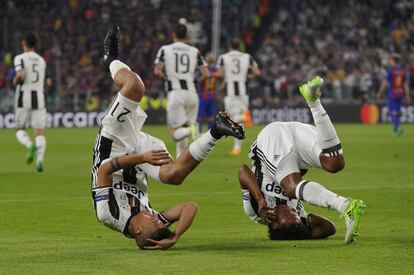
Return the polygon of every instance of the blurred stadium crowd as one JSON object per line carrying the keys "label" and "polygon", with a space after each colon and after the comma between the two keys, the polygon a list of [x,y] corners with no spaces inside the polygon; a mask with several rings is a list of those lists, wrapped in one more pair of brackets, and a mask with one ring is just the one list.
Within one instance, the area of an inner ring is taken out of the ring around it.
{"label": "blurred stadium crowd", "polygon": [[[325,103],[345,104],[356,103],[373,98],[381,80],[388,56],[392,51],[402,54],[404,66],[409,70],[410,78],[414,77],[414,2],[407,0],[375,0],[326,1],[322,0],[306,1],[294,0],[286,1],[258,0],[251,1],[233,0],[222,0],[221,52],[226,50],[229,39],[238,35],[244,42],[243,48],[254,56],[263,72],[262,77],[250,83],[252,105],[258,107],[296,106],[303,103],[297,95],[297,84],[317,72],[322,74],[327,80]],[[0,113],[13,110],[14,90],[10,83],[14,73],[12,64],[14,55],[21,53],[20,38],[25,32],[31,30],[36,32],[40,39],[39,51],[47,61],[54,85],[47,95],[48,109],[52,111],[91,111],[105,109],[115,90],[109,76],[100,69],[103,36],[111,25],[119,24],[123,31],[122,59],[142,76],[150,98],[164,97],[163,83],[152,74],[154,56],[160,45],[171,42],[170,29],[180,20],[186,20],[189,29],[190,43],[196,45],[204,55],[210,51],[211,34],[212,0],[176,0],[172,1],[158,0],[79,0],[45,1],[33,0],[17,1],[7,0],[0,11]],[[410,81],[413,92],[414,81]]]}

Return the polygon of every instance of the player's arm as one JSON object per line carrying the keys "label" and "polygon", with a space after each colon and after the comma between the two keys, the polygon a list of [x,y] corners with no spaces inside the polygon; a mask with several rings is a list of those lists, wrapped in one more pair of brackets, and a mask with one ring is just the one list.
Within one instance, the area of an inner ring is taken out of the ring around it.
{"label": "player's arm", "polygon": [[197,67],[200,73],[200,76],[198,80],[197,78],[197,82],[200,83],[204,80],[208,78],[209,78],[210,74],[208,69],[207,64],[204,59],[200,52],[197,51]]}
{"label": "player's arm", "polygon": [[155,61],[154,74],[162,79],[166,79],[165,70],[165,64],[164,66],[165,58],[165,51],[163,47],[161,47],[157,53]]}
{"label": "player's arm", "polygon": [[217,77],[222,78],[224,77],[224,60],[223,56],[219,56],[218,60],[217,61]]}
{"label": "player's arm", "polygon": [[209,78],[210,74],[208,68],[205,66],[201,66],[200,68],[199,66],[200,76],[196,81],[199,83],[200,83],[204,80],[208,78]]}
{"label": "player's arm", "polygon": [[52,81],[49,70],[47,69],[46,68],[45,77],[45,84],[47,88],[53,87],[52,86]]}
{"label": "player's arm", "polygon": [[13,85],[15,86],[24,82],[25,76],[24,68],[23,67],[23,63],[22,59],[16,56],[14,60],[14,65],[15,71],[16,73],[14,78],[13,79]]}
{"label": "player's arm", "polygon": [[191,226],[198,209],[197,205],[193,202],[188,202],[172,207],[164,212],[163,211],[163,216],[168,220],[172,222],[178,221],[175,230],[174,234],[172,237],[164,239],[157,241],[158,240],[147,239],[153,243],[157,245],[153,246],[149,246],[144,249],[150,249],[154,250],[161,249],[167,249],[173,246],[179,239],[189,228]]}
{"label": "player's arm", "polygon": [[256,62],[255,62],[251,56],[250,57],[249,64],[249,68],[250,72],[247,76],[247,79],[250,80],[255,78],[261,75],[261,71],[258,66]]}
{"label": "player's arm", "polygon": [[407,79],[408,78],[407,74],[404,79],[403,90],[405,95],[405,99],[407,102],[408,103],[412,102],[411,101],[410,93]]}
{"label": "player's arm", "polygon": [[155,64],[154,70],[154,74],[162,79],[166,79],[165,72],[164,74],[165,65],[162,63],[157,63],[159,64]]}
{"label": "player's arm", "polygon": [[258,208],[259,216],[263,218],[266,222],[270,223],[273,217],[273,213],[272,209],[268,208],[264,197],[259,188],[259,185],[253,173],[247,166],[243,164],[239,169],[239,180],[240,184],[243,189],[248,189],[250,193],[257,202],[258,204]]}
{"label": "player's arm", "polygon": [[142,154],[135,154],[117,157],[112,158],[108,161],[102,163],[98,170],[97,187],[108,187],[112,185],[112,174],[116,171],[122,169],[131,167],[139,164],[146,163],[159,166],[169,163],[170,157],[167,151],[163,150],[152,150],[154,151],[149,151]]}
{"label": "player's arm", "polygon": [[376,93],[376,98],[379,99],[381,98],[383,93],[388,86],[389,84],[387,80],[383,79],[378,90],[377,95]]}

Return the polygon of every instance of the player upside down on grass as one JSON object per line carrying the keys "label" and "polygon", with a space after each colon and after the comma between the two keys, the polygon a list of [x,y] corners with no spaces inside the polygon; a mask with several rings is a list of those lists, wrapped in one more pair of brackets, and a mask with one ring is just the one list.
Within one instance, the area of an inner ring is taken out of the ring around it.
{"label": "player upside down on grass", "polygon": [[328,190],[319,183],[301,178],[308,169],[313,167],[322,169],[328,172],[335,173],[343,169],[345,164],[341,144],[329,117],[319,101],[320,91],[323,81],[320,77],[316,77],[300,87],[300,92],[308,104],[314,118],[315,126],[296,122],[273,122],[266,126],[259,134],[251,146],[249,156],[253,160],[252,171],[245,165],[240,166],[239,178],[243,193],[244,210],[252,220],[268,224],[269,230],[269,238],[274,239],[290,239],[325,238],[335,233],[335,227],[333,223],[322,217],[311,214],[307,215],[300,200],[322,207],[334,209],[339,212],[345,220],[346,228],[345,243],[353,242],[358,234],[360,219],[365,204],[360,200],[347,199]]}
{"label": "player upside down on grass", "polygon": [[[104,43],[104,64],[110,72],[115,84],[121,88],[102,122],[101,128],[95,143],[92,173],[92,195],[97,218],[102,223],[110,228],[123,233],[126,237],[135,238],[137,245],[142,249],[167,249],[175,244],[181,235],[190,227],[198,208],[194,203],[189,202],[175,206],[161,213],[156,212],[150,205],[148,195],[147,176],[167,184],[181,184],[184,180],[212,150],[219,139],[223,136],[232,136],[238,138],[244,138],[244,130],[242,126],[232,121],[225,112],[219,113],[213,126],[209,131],[191,143],[176,160],[171,159],[164,142],[140,131],[147,115],[140,107],[139,103],[145,92],[145,87],[138,75],[130,70],[128,66],[118,60],[120,36],[119,27],[114,27],[107,33]],[[167,229],[168,225],[177,221],[177,225],[174,233]]]}

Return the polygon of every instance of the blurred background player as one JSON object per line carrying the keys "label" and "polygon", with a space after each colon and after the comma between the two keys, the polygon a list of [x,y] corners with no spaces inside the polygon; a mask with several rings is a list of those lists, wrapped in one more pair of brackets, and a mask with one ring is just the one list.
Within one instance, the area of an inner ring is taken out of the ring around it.
{"label": "blurred background player", "polygon": [[[231,40],[229,51],[219,57],[217,63],[219,76],[224,77],[226,95],[224,98],[224,106],[234,120],[239,123],[247,122],[251,124],[251,119],[249,111],[249,98],[247,92],[247,80],[250,80],[260,75],[261,73],[256,62],[253,59],[251,55],[239,51],[241,43],[239,39],[235,38]],[[240,155],[241,151],[242,141],[235,138],[233,148],[229,153],[233,155]]]}
{"label": "blurred background player", "polygon": [[199,97],[199,105],[198,118],[197,120],[199,128],[199,133],[202,133],[203,122],[206,122],[209,130],[213,126],[215,118],[217,106],[217,92],[216,88],[217,84],[217,79],[218,75],[216,66],[214,64],[214,58],[212,54],[208,54],[206,57],[206,62],[208,66],[209,74],[209,78],[202,81],[198,87]]}
{"label": "blurred background player", "polygon": [[[221,137],[229,135],[240,138],[245,138],[242,126],[230,120],[227,113],[219,113],[213,127],[207,132],[191,143],[176,160],[171,159],[164,142],[141,131],[147,116],[139,104],[145,93],[145,87],[140,77],[125,64],[119,60],[120,30],[116,25],[108,31],[104,41],[104,67],[109,71],[114,82],[120,89],[102,121],[101,127],[96,139],[91,172],[91,186],[96,214],[99,221],[110,228],[123,233],[128,237],[135,238],[140,248],[151,244],[157,249],[164,249],[173,245],[176,240],[172,235],[164,235],[168,239],[161,242],[156,240],[148,245],[147,238],[154,238],[154,234],[162,234],[165,227],[162,223],[168,223],[168,220],[159,215],[152,209],[149,202],[148,193],[147,177],[169,184],[181,184],[184,180],[208,155]],[[189,226],[195,214],[194,205],[190,204],[190,208],[187,222],[183,221],[186,226],[180,230],[182,234]],[[180,225],[181,215],[177,214],[166,214],[171,218],[170,222],[178,219]],[[146,209],[151,217],[144,218],[142,212]],[[179,229],[177,224],[176,237]]]}
{"label": "blurred background player", "polygon": [[[36,168],[38,172],[42,172],[44,168],[43,164],[46,147],[46,140],[44,134],[44,129],[46,125],[46,111],[44,91],[45,80],[47,86],[51,87],[51,80],[47,73],[46,62],[40,55],[35,52],[35,48],[37,43],[37,38],[33,33],[29,32],[24,37],[21,42],[23,53],[14,57],[14,66],[16,74],[12,82],[16,86],[15,103],[15,117],[16,137],[18,141],[28,149],[26,160],[27,164],[31,164],[37,152]],[[25,130],[29,126],[33,127],[35,134],[35,142],[34,144]]]}
{"label": "blurred background player", "polygon": [[[167,114],[167,122],[171,130],[173,139],[176,143],[176,157],[178,157],[188,145],[188,138],[191,134],[194,140],[198,135],[198,129],[196,125],[198,110],[198,98],[195,81],[199,82],[209,77],[207,66],[204,60],[198,49],[189,45],[184,42],[187,37],[187,28],[184,24],[179,24],[174,27],[172,35],[173,40],[172,44],[162,46],[157,52],[155,63],[154,73],[165,81],[166,89],[168,93]],[[196,80],[194,78],[197,68],[200,73],[200,78]]]}
{"label": "blurred background player", "polygon": [[393,53],[389,60],[389,66],[386,70],[386,75],[381,84],[379,89],[377,93],[377,98],[380,99],[384,91],[388,86],[387,100],[387,104],[392,123],[393,123],[393,132],[394,136],[400,136],[403,132],[400,122],[402,102],[404,98],[409,104],[411,101],[408,84],[408,73],[404,70],[400,64],[401,57],[398,53]]}
{"label": "blurred background player", "polygon": [[[317,182],[302,179],[302,176],[308,168],[321,168],[328,172],[335,173],[343,169],[345,164],[342,147],[332,122],[320,102],[320,88],[324,81],[320,77],[316,77],[300,87],[300,92],[305,99],[312,113],[314,120],[315,126],[296,122],[272,122],[262,129],[251,146],[249,156],[253,162],[253,173],[249,168],[239,171],[239,178],[249,178],[251,182],[261,187],[260,191],[264,193],[268,207],[275,208],[283,201],[296,200],[303,200],[311,204],[336,210],[345,220],[346,228],[345,243],[353,242],[358,234],[360,219],[365,204],[360,200],[345,198],[330,191]],[[293,207],[300,211],[299,202],[292,201],[288,206]],[[241,180],[241,183],[248,184],[248,180]],[[259,208],[259,216],[261,212]]]}

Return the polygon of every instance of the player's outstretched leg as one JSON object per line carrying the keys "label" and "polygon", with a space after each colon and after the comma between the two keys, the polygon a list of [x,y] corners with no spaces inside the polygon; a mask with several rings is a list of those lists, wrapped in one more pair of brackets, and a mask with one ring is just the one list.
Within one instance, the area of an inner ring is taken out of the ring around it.
{"label": "player's outstretched leg", "polygon": [[213,149],[220,138],[224,136],[232,136],[239,139],[245,139],[245,132],[243,127],[238,123],[231,120],[227,112],[219,112],[216,118],[215,123],[211,129],[190,144],[188,148],[184,150],[177,160],[169,164],[161,166],[160,171],[160,180],[165,183],[180,185],[186,177],[197,167],[200,162],[204,160]]}
{"label": "player's outstretched leg", "polygon": [[342,155],[342,147],[340,141],[338,137],[335,129],[327,113],[323,107],[320,101],[321,91],[320,89],[323,84],[323,79],[318,76],[304,84],[299,87],[300,92],[306,101],[311,111],[317,131],[318,137],[318,141],[324,155],[331,157],[335,156]]}
{"label": "player's outstretched leg", "polygon": [[26,162],[27,164],[31,164],[33,162],[36,151],[36,147],[33,143],[25,130],[21,129],[17,129],[16,133],[16,137],[19,143],[20,143],[25,146],[28,150],[26,157]]}

